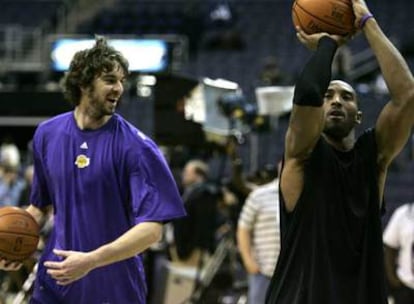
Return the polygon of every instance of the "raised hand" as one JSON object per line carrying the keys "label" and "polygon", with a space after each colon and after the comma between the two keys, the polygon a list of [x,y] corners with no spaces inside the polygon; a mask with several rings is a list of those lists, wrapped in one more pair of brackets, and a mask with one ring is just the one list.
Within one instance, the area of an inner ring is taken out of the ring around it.
{"label": "raised hand", "polygon": [[352,0],[352,4],[355,17],[355,28],[357,29],[361,29],[361,22],[365,15],[366,16],[371,15],[371,14],[364,0]]}

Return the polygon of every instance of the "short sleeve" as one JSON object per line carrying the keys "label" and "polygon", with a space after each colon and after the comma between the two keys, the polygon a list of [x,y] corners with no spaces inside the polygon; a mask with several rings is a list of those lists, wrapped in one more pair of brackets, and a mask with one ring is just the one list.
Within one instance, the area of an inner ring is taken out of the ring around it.
{"label": "short sleeve", "polygon": [[258,209],[257,203],[255,201],[254,195],[249,195],[251,196],[248,196],[240,214],[238,224],[239,226],[247,229],[250,230],[253,228],[254,222],[255,222]]}
{"label": "short sleeve", "polygon": [[401,218],[402,218],[405,206],[403,206],[395,210],[388,223],[385,229],[384,228],[383,239],[384,244],[392,248],[399,248],[400,246],[400,233],[399,235]]}
{"label": "short sleeve", "polygon": [[42,156],[41,140],[41,136],[39,130],[35,134],[33,141],[33,151],[34,173],[33,180],[31,189],[30,200],[30,204],[31,204],[39,208],[45,207],[51,204],[50,194],[48,190],[48,186],[45,167]]}
{"label": "short sleeve", "polygon": [[[165,159],[157,147],[152,143],[149,143],[140,150],[141,153],[133,153],[128,161],[132,162],[131,167],[134,168],[131,172],[130,179],[129,178],[132,206],[136,223],[152,221],[163,222],[167,222],[175,218],[181,217],[185,215],[185,209],[175,181]],[[137,158],[139,160],[137,165]]]}

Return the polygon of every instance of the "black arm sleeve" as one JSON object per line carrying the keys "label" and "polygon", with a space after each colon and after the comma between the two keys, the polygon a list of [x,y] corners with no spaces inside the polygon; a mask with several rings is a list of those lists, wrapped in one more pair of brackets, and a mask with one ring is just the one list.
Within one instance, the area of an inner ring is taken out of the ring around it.
{"label": "black arm sleeve", "polygon": [[319,41],[318,46],[316,51],[304,68],[296,84],[293,102],[297,105],[302,106],[307,106],[320,107],[323,103],[323,97],[329,85],[331,76],[331,67],[334,55],[338,47],[336,41],[324,35]]}

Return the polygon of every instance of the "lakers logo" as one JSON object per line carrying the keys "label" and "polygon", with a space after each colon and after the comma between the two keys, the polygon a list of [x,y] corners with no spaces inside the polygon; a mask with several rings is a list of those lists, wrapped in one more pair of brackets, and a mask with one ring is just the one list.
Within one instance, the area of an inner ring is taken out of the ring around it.
{"label": "lakers logo", "polygon": [[90,158],[83,154],[81,154],[76,157],[75,165],[79,168],[81,169],[86,167],[89,166],[90,162]]}

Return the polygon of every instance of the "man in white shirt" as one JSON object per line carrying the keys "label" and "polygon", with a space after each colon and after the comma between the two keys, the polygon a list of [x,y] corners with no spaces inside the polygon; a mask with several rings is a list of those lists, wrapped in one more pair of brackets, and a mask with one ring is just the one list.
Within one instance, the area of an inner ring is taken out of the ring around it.
{"label": "man in white shirt", "polygon": [[237,234],[238,247],[246,270],[248,274],[248,304],[265,304],[266,291],[273,273],[278,257],[280,249],[279,208],[279,201],[278,178],[269,183],[260,186],[251,192],[247,198],[239,217],[238,223]]}
{"label": "man in white shirt", "polygon": [[384,244],[385,266],[387,278],[391,289],[395,304],[414,304],[414,203],[407,203],[397,208],[391,217],[384,231],[383,238]]}

